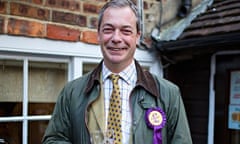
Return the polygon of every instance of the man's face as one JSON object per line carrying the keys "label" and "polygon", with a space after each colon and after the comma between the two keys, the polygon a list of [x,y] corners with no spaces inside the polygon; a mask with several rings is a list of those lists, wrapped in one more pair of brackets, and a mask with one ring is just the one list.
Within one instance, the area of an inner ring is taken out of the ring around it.
{"label": "man's face", "polygon": [[137,20],[135,15],[132,10],[128,7],[123,7],[125,8],[108,8],[104,13],[100,26],[98,34],[98,38],[104,58],[104,61],[107,67],[116,66],[123,68],[127,67],[132,61],[134,57],[135,49],[136,51],[136,46],[140,37],[140,32],[137,32],[136,23]]}

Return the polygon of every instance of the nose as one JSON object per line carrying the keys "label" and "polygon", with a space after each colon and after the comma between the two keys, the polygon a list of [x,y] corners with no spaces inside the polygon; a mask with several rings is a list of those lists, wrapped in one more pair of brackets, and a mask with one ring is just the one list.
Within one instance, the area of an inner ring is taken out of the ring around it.
{"label": "nose", "polygon": [[112,42],[115,43],[120,43],[122,39],[121,37],[121,33],[120,30],[118,30],[116,29],[113,34],[112,38]]}

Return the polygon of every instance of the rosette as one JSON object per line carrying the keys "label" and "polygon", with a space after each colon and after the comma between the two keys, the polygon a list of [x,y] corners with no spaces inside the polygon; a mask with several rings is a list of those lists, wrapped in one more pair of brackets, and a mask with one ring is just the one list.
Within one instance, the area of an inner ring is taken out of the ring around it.
{"label": "rosette", "polygon": [[164,126],[165,126],[166,122],[166,116],[164,112],[161,108],[149,108],[146,112],[145,117],[146,123],[149,128],[153,129],[154,134],[153,139],[153,144],[162,144],[162,136],[161,131]]}

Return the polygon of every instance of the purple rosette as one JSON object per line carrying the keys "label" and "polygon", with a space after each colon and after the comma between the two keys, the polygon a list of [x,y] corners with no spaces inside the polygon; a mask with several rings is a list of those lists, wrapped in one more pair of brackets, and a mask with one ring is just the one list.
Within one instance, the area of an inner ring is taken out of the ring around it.
{"label": "purple rosette", "polygon": [[162,144],[162,136],[161,131],[164,126],[165,126],[166,122],[166,116],[163,110],[159,108],[149,108],[146,112],[145,117],[146,123],[149,128],[153,129],[154,133],[153,140],[153,144]]}

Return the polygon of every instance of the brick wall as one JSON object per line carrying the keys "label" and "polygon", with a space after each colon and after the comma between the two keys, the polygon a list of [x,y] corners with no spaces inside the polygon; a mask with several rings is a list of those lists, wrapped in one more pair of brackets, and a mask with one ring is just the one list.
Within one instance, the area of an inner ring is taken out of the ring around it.
{"label": "brick wall", "polygon": [[36,37],[49,39],[69,41],[82,41],[88,43],[97,44],[96,34],[97,20],[98,16],[98,12],[101,7],[105,2],[105,0],[69,0],[0,0],[0,33],[3,34],[22,36],[32,37]]}
{"label": "brick wall", "polygon": [[[79,41],[93,44],[97,44],[97,22],[99,9],[109,0],[0,0],[0,34],[3,34],[19,36],[35,37],[48,39],[68,41],[76,42]],[[156,25],[159,20],[159,13],[160,15],[159,6],[160,0],[144,0],[143,2],[145,31],[144,32],[146,40],[149,36],[150,38],[152,28]],[[169,21],[176,16],[177,11],[180,1],[178,0],[162,0],[163,10],[162,23]],[[138,0],[133,0],[136,2]]]}

